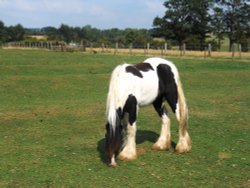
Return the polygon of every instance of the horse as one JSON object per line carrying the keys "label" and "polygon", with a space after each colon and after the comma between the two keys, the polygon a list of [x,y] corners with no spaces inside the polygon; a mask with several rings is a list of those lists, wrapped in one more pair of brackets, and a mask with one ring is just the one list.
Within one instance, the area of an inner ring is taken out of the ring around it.
{"label": "horse", "polygon": [[171,146],[170,122],[169,113],[164,103],[165,100],[172,110],[179,124],[179,139],[174,151],[178,153],[183,153],[191,151],[191,139],[187,130],[188,122],[188,111],[178,71],[175,65],[171,61],[156,57],[145,59],[143,63],[133,64],[126,64],[118,65],[112,72],[110,81],[106,107],[106,115],[107,119],[106,128],[106,144],[105,148],[109,166],[114,167],[116,166],[116,156],[121,160],[133,160],[137,158],[136,149],[136,123],[139,107],[141,107],[152,104],[154,108],[162,120],[160,136],[152,148],[156,150],[168,150]]}

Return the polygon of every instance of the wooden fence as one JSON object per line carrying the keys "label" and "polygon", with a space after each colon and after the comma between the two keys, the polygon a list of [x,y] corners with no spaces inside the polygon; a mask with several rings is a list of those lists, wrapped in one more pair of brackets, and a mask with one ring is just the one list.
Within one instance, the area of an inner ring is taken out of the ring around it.
{"label": "wooden fence", "polygon": [[94,45],[91,43],[88,45],[82,45],[72,44],[68,45],[63,42],[22,42],[18,43],[9,43],[1,46],[5,49],[15,48],[16,49],[39,49],[55,51],[66,52],[76,52],[74,51],[82,52],[86,52],[95,54],[98,53],[121,54],[136,55],[162,56],[187,57],[193,57],[212,58],[210,57],[219,58],[228,58],[235,59],[233,58],[242,59],[250,59],[250,52],[243,52],[240,44],[237,49],[235,44],[230,52],[222,51],[212,51],[212,45],[208,43],[208,46],[204,47],[203,51],[199,50],[195,51],[187,50],[185,43],[181,48],[173,50],[168,48],[167,42],[163,46],[155,47],[150,47],[150,45],[148,42],[143,48],[134,48],[132,43],[127,47],[119,47],[118,43],[113,44],[115,45],[110,46],[103,44],[99,45]]}

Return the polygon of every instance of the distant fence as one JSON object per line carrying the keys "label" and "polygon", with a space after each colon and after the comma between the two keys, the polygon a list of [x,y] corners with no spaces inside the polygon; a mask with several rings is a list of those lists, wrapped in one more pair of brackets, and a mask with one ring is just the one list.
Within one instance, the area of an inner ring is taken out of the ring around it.
{"label": "distant fence", "polygon": [[67,52],[81,51],[85,51],[85,47],[82,45],[66,45],[66,43],[62,42],[13,42],[9,43],[2,45],[2,48],[8,48],[25,49],[41,49],[55,51]]}
{"label": "distant fence", "polygon": [[169,49],[167,43],[161,46],[153,46],[151,47],[149,43],[142,47],[133,47],[133,44],[128,45],[130,46],[124,47],[125,46],[119,47],[118,42],[113,45],[108,45],[104,44],[98,45],[91,43],[87,45],[81,45],[73,44],[67,45],[63,42],[21,42],[15,43],[13,42],[2,45],[2,48],[28,49],[41,49],[62,52],[86,52],[95,54],[98,53],[121,54],[136,55],[141,55],[162,56],[195,57],[199,57],[208,58],[212,57],[219,58],[228,58],[235,59],[233,58],[242,59],[250,59],[250,52],[243,52],[240,44],[232,46],[231,52],[227,51],[213,51],[212,45],[210,43],[201,50],[193,51],[195,50],[187,50],[185,43],[181,47],[174,50],[173,49]]}

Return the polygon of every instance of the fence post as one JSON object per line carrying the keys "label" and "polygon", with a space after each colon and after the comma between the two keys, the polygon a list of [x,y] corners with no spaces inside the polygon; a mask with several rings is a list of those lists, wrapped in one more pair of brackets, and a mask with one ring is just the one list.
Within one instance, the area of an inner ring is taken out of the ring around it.
{"label": "fence post", "polygon": [[185,55],[186,49],[186,44],[184,42],[183,47],[183,55]]}
{"label": "fence post", "polygon": [[180,47],[180,56],[183,56],[184,54],[184,45],[183,43]]}
{"label": "fence post", "polygon": [[91,41],[90,46],[90,52],[93,53],[93,43]]}
{"label": "fence post", "polygon": [[81,51],[84,52],[83,40],[81,40]]}
{"label": "fence post", "polygon": [[102,51],[100,52],[104,53],[104,50],[105,46],[103,42],[102,45]]}
{"label": "fence post", "polygon": [[117,54],[118,52],[118,42],[116,42],[115,46],[115,50],[114,54]]}
{"label": "fence post", "polygon": [[234,59],[235,51],[234,43],[233,43],[231,48],[232,52],[232,59]]}
{"label": "fence post", "polygon": [[239,57],[241,58],[242,47],[240,43],[239,46]]}
{"label": "fence post", "polygon": [[167,43],[165,43],[164,46],[164,55],[166,55],[167,49]]}
{"label": "fence post", "polygon": [[209,43],[208,46],[208,56],[211,57],[211,51],[212,47],[211,49],[211,43]]}
{"label": "fence post", "polygon": [[204,47],[204,58],[206,58],[207,47]]}
{"label": "fence post", "polygon": [[51,40],[51,48],[53,52],[53,42]]}
{"label": "fence post", "polygon": [[132,51],[133,45],[134,44],[130,43],[129,50],[130,55],[132,55]]}
{"label": "fence post", "polygon": [[147,56],[149,53],[150,44],[148,43],[147,43]]}

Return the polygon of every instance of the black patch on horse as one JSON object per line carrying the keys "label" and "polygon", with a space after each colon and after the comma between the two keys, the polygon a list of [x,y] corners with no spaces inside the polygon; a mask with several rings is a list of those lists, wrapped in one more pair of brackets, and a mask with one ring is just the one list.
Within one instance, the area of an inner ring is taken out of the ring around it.
{"label": "black patch on horse", "polygon": [[135,67],[139,70],[145,72],[147,72],[151,70],[154,70],[152,66],[148,63],[139,63],[133,66]]}
{"label": "black patch on horse", "polygon": [[163,98],[164,98],[162,94],[158,96],[153,103],[153,105],[159,116],[160,116],[161,118],[164,113],[167,114],[167,111],[163,104]]}
{"label": "black patch on horse", "polygon": [[117,114],[120,120],[121,119],[123,118],[122,110],[120,106],[116,111]]}
{"label": "black patch on horse", "polygon": [[132,66],[127,66],[126,68],[126,72],[131,73],[135,76],[137,76],[141,78],[143,78],[143,75],[142,74],[136,67]]}
{"label": "black patch on horse", "polygon": [[[154,104],[156,106],[159,108],[160,103],[164,100],[163,99],[167,100],[168,103],[173,111],[174,113],[175,111],[178,98],[178,94],[177,87],[174,77],[174,75],[172,71],[170,66],[165,64],[159,64],[157,67],[157,72],[159,79],[159,94]],[[160,116],[161,113],[162,112],[158,112]]]}
{"label": "black patch on horse", "polygon": [[137,101],[136,97],[131,94],[130,94],[127,99],[123,109],[124,114],[126,112],[127,112],[129,116],[128,119],[128,120],[131,126],[136,120],[137,116]]}
{"label": "black patch on horse", "polygon": [[143,76],[141,72],[139,71],[147,72],[151,70],[154,70],[152,66],[148,63],[138,63],[140,64],[130,65],[126,67],[126,72],[131,73],[135,76],[137,76],[141,78],[143,78]]}

